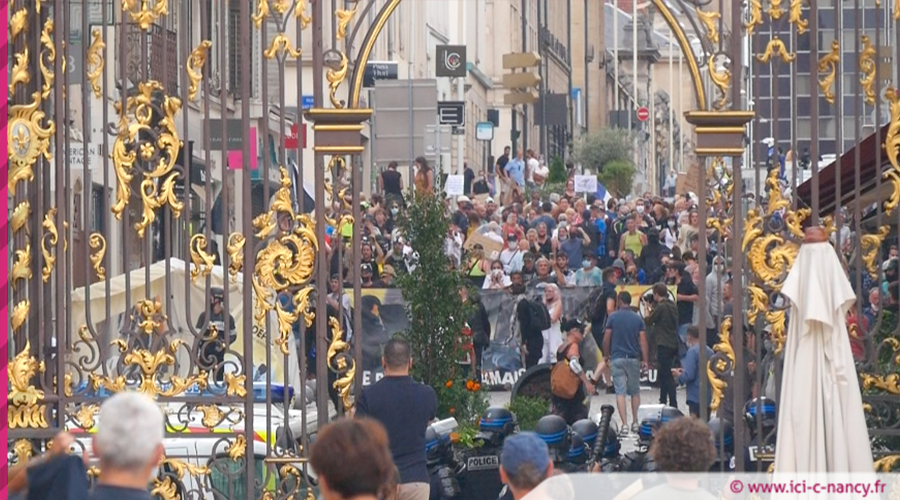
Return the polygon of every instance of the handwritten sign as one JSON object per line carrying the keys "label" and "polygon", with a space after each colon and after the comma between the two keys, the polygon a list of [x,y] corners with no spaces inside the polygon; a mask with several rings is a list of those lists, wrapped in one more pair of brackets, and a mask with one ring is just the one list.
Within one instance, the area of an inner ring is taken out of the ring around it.
{"label": "handwritten sign", "polygon": [[445,191],[448,196],[460,196],[464,194],[464,175],[449,175],[446,182],[445,187]]}
{"label": "handwritten sign", "polygon": [[593,175],[575,175],[574,180],[574,188],[576,193],[582,192],[583,193],[596,193],[597,189],[597,178]]}

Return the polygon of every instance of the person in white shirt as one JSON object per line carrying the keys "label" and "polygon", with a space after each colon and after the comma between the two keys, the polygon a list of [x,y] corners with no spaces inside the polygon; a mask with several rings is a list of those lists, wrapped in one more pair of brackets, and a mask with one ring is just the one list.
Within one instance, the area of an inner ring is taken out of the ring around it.
{"label": "person in white shirt", "polygon": [[[540,164],[534,151],[530,149],[527,152],[527,153],[526,184],[532,186],[539,182],[535,178],[535,174],[538,170],[540,168]],[[545,176],[540,180],[540,184],[543,184],[543,180],[547,177]]]}
{"label": "person in white shirt", "polygon": [[491,289],[505,289],[511,285],[511,280],[507,273],[504,270],[500,261],[494,261],[491,265],[491,271],[484,281],[482,288],[486,290]]}
{"label": "person in white shirt", "polygon": [[518,241],[516,236],[512,234],[508,236],[508,247],[501,252],[500,257],[500,262],[503,266],[504,270],[508,275],[522,270],[524,255],[528,250],[528,241],[524,240]]}

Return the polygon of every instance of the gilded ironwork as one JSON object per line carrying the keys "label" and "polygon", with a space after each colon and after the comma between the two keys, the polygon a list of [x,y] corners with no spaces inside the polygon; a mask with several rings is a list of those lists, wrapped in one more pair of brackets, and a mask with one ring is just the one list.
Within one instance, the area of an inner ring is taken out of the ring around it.
{"label": "gilded ironwork", "polygon": [[781,5],[783,0],[770,0],[770,7],[768,13],[772,20],[777,20],[781,18],[785,12]]}
{"label": "gilded ironwork", "polygon": [[811,214],[811,210],[807,208],[795,210],[791,209],[791,200],[784,197],[778,175],[778,169],[773,169],[766,181],[769,192],[769,196],[764,213],[760,207],[750,209],[747,213],[741,247],[748,261],[753,280],[745,289],[750,296],[750,306],[747,311],[748,322],[753,323],[761,314],[770,326],[772,340],[776,354],[780,353],[785,342],[787,300],[782,300],[780,305],[776,305],[784,281],[799,252],[800,243],[804,236],[802,224]]}
{"label": "gilded ironwork", "polygon": [[352,356],[350,343],[345,341],[343,337],[344,333],[337,318],[329,317],[329,324],[332,334],[332,340],[328,348],[326,359],[330,370],[337,374],[337,378],[333,384],[333,387],[341,397],[345,410],[351,409],[353,405],[350,394],[356,371],[356,363]]}
{"label": "gilded ironwork", "polygon": [[[41,91],[41,99],[47,99],[50,93],[55,77],[55,73],[53,69],[53,65],[56,59],[56,51],[52,36],[54,29],[54,21],[48,17],[45,22],[40,36],[40,40],[42,48],[39,58],[39,66],[43,79],[43,83]],[[63,72],[65,72],[65,60],[63,60]],[[46,57],[47,63],[44,62]]]}
{"label": "gilded ironwork", "polygon": [[40,373],[44,373],[45,366],[43,361],[39,361],[30,353],[31,349],[30,341],[26,341],[24,348],[9,363],[7,369],[9,382],[8,405],[8,424],[11,429],[22,428],[48,428],[45,413],[46,407],[43,403],[45,396],[44,391],[35,387],[33,383],[36,376]]}
{"label": "gilded ironwork", "polygon": [[[120,221],[131,194],[130,184],[133,178],[135,168],[141,168],[143,177],[140,187],[140,195],[143,203],[141,220],[134,225],[139,236],[143,237],[146,229],[156,218],[155,211],[167,205],[177,219],[180,215],[184,205],[176,198],[175,183],[179,173],[173,169],[181,144],[175,124],[175,116],[181,108],[181,99],[163,94],[163,86],[157,80],[138,83],[138,94],[128,97],[124,109],[120,100],[114,104],[119,118],[119,129],[112,154],[117,181],[116,202],[111,210]],[[152,123],[154,115],[159,117],[158,124]],[[129,123],[131,115],[134,119],[133,123]]]}
{"label": "gilded ironwork", "polygon": [[16,87],[20,84],[27,85],[31,80],[31,75],[29,69],[29,53],[27,47],[20,53],[15,54],[15,61],[10,74],[9,93],[14,94]]}
{"label": "gilded ironwork", "polygon": [[[292,326],[302,315],[308,327],[312,325],[313,316],[309,309],[309,295],[313,289],[309,286],[315,266],[315,258],[318,247],[313,224],[306,214],[295,214],[291,197],[291,180],[286,168],[280,167],[281,186],[276,192],[267,212],[257,217],[254,221],[258,238],[269,240],[257,253],[255,273],[252,280],[256,300],[255,315],[257,321],[262,321],[270,311],[275,311],[280,335],[276,342],[284,355],[289,353],[288,343],[292,337]],[[277,297],[282,294],[289,294],[293,305],[292,310],[286,310]]]}
{"label": "gilded ironwork", "polygon": [[833,87],[835,82],[837,70],[837,65],[840,60],[840,44],[838,40],[832,40],[832,50],[818,61],[818,69],[822,76],[819,81],[818,84],[823,92],[825,100],[830,104],[834,104],[835,98]]}
{"label": "gilded ironwork", "polygon": [[80,428],[87,430],[89,429],[93,429],[95,425],[95,417],[99,412],[99,406],[92,404],[83,404],[73,414],[75,420]]}
{"label": "gilded ironwork", "polygon": [[718,89],[721,94],[721,98],[714,103],[713,106],[715,110],[723,110],[727,104],[728,100],[728,89],[730,88],[731,76],[731,72],[723,66],[722,71],[717,71],[715,62],[716,58],[715,54],[710,56],[708,67],[710,78],[713,83]]}
{"label": "gilded ironwork", "polygon": [[245,238],[241,233],[235,232],[229,235],[226,245],[226,252],[228,253],[230,261],[229,272],[232,277],[232,281],[236,282],[237,276],[241,271],[243,263],[243,249],[246,242]]}
{"label": "gilded ironwork", "polygon": [[877,279],[878,273],[876,260],[882,243],[884,239],[890,232],[890,225],[882,225],[875,234],[868,234],[861,237],[862,260],[866,269],[873,278]]}
{"label": "gilded ironwork", "polygon": [[122,4],[123,10],[127,12],[131,20],[140,26],[142,30],[147,31],[155,24],[160,17],[168,14],[168,0],[122,0]]}
{"label": "gilded ironwork", "polygon": [[14,332],[21,328],[27,318],[30,307],[30,301],[26,299],[27,300],[22,300],[14,305],[10,318],[11,325]]}
{"label": "gilded ironwork", "polygon": [[204,414],[201,422],[207,429],[212,429],[219,425],[224,419],[226,414],[219,409],[218,405],[212,404],[208,405],[201,405],[196,408]]}
{"label": "gilded ironwork", "polygon": [[745,26],[748,36],[753,34],[756,28],[763,25],[762,8],[761,0],[750,0],[749,4],[750,8],[750,12],[749,19]]}
{"label": "gilded ironwork", "polygon": [[90,248],[96,251],[90,254],[89,259],[98,279],[102,281],[106,279],[106,270],[102,265],[106,250],[106,239],[99,233],[96,232],[91,234],[89,241]]}
{"label": "gilded ironwork", "polygon": [[185,65],[188,79],[189,80],[188,99],[195,102],[199,89],[199,83],[202,78],[202,74],[207,58],[208,51],[212,44],[210,40],[203,40],[191,53]]}
{"label": "gilded ironwork", "polygon": [[864,94],[864,102],[870,105],[875,105],[875,98],[876,62],[877,53],[868,36],[862,35],[861,40],[863,45],[861,53],[859,55],[859,69],[861,73],[860,80]]}
{"label": "gilded ironwork", "polygon": [[883,145],[889,162],[892,168],[883,173],[883,178],[889,181],[892,185],[892,191],[888,199],[884,202],[885,208],[888,213],[892,212],[900,203],[900,93],[895,87],[888,87],[885,92],[885,96],[890,110],[890,119],[885,136],[885,141]]}
{"label": "gilded ironwork", "polygon": [[[15,12],[9,19],[9,42],[13,42],[19,35],[27,29],[27,24],[28,12],[26,8],[22,8]],[[10,6],[10,10],[12,10],[12,6]]]}
{"label": "gilded ironwork", "polygon": [[311,22],[311,17],[306,14],[307,6],[307,0],[297,0],[294,12],[294,16],[301,21],[301,28],[305,29]]}
{"label": "gilded ironwork", "polygon": [[210,275],[214,266],[215,255],[205,251],[208,247],[208,243],[206,237],[202,234],[196,234],[191,238],[189,247],[191,260],[193,266],[190,271],[191,279],[194,280],[201,276],[206,277]]}
{"label": "gilded ironwork", "polygon": [[336,94],[339,87],[346,78],[348,74],[348,60],[345,54],[341,51],[340,56],[340,62],[334,68],[330,68],[326,73],[326,79],[329,83],[330,91],[330,99],[333,106],[337,109],[343,109],[345,102],[337,98]]}
{"label": "gilded ironwork", "polygon": [[55,123],[51,120],[46,120],[46,126],[42,124],[46,115],[39,109],[41,104],[40,93],[34,92],[30,103],[12,105],[9,112],[8,123],[8,157],[11,163],[8,173],[8,189],[11,195],[16,196],[18,181],[32,181],[34,176],[33,167],[38,158],[42,156],[48,161],[52,158],[49,147],[49,139],[56,131]]}
{"label": "gilded ironwork", "polygon": [[893,373],[885,375],[881,375],[866,373],[862,373],[860,376],[863,385],[863,389],[867,390],[872,389],[878,389],[894,395],[900,395],[900,374]]}
{"label": "gilded ironwork", "polygon": [[251,18],[257,28],[261,28],[263,22],[270,12],[269,8],[269,4],[268,0],[259,0],[257,7],[257,11],[255,14],[251,14]]}
{"label": "gilded ironwork", "polygon": [[802,0],[791,0],[788,22],[796,26],[798,35],[804,35],[808,30],[809,21],[802,18]]}
{"label": "gilded ironwork", "polygon": [[44,265],[42,269],[42,278],[45,283],[49,282],[53,270],[55,265],[56,257],[50,249],[58,243],[59,233],[55,221],[57,211],[56,207],[52,207],[45,215],[42,224],[43,229],[46,231],[43,235],[41,241],[41,250],[44,261]]}
{"label": "gilded ironwork", "polygon": [[228,447],[226,451],[227,455],[233,460],[237,460],[245,456],[247,448],[247,441],[245,435],[238,435],[232,443]]}
{"label": "gilded ironwork", "polygon": [[263,52],[264,57],[268,59],[272,59],[279,55],[287,54],[297,59],[299,59],[302,55],[302,49],[294,49],[293,45],[289,38],[283,33],[279,33],[274,37],[267,50]]}
{"label": "gilded ironwork", "polygon": [[26,226],[28,219],[32,212],[31,209],[31,204],[27,200],[21,202],[16,206],[10,219],[10,224],[12,232],[15,233],[24,228],[28,235],[28,229]]}
{"label": "gilded ironwork", "polygon": [[15,257],[9,276],[14,291],[16,291],[20,280],[26,281],[31,279],[33,275],[31,267],[31,247],[27,242],[24,248],[15,251]]}
{"label": "gilded ironwork", "polygon": [[13,447],[13,454],[15,455],[17,464],[22,464],[26,463],[34,456],[34,449],[32,444],[29,440],[21,439],[16,441]]}
{"label": "gilded ironwork", "polygon": [[720,329],[719,342],[713,348],[715,354],[708,359],[707,368],[708,379],[712,389],[712,396],[710,407],[712,412],[716,411],[720,405],[723,398],[725,389],[727,386],[727,381],[735,367],[735,353],[731,341],[731,330],[732,320],[731,316],[727,316],[722,319]]}
{"label": "gilded ironwork", "polygon": [[354,3],[353,9],[339,9],[335,10],[334,14],[337,18],[337,22],[336,39],[341,40],[347,36],[347,30],[348,26],[358,11],[358,3]]}
{"label": "gilded ironwork", "polygon": [[95,96],[99,99],[102,95],[100,82],[105,64],[103,57],[103,51],[105,44],[100,30],[96,28],[92,30],[92,42],[88,49],[86,62],[88,69],[86,75]]}
{"label": "gilded ironwork", "polygon": [[[895,467],[900,466],[900,455],[888,455],[874,461],[874,467],[876,472],[881,472],[888,473],[894,471]],[[895,488],[900,485],[895,484]]]}
{"label": "gilded ironwork", "polygon": [[713,45],[718,45],[719,41],[719,35],[716,26],[717,22],[721,16],[721,13],[715,11],[711,12],[706,12],[697,7],[696,10],[698,17],[705,27],[706,29],[706,37]]}
{"label": "gilded ironwork", "polygon": [[775,37],[769,41],[763,54],[757,56],[757,60],[763,63],[769,63],[773,56],[780,57],[784,63],[788,63],[793,62],[796,58],[795,54],[789,52],[781,39]]}
{"label": "gilded ironwork", "polygon": [[226,394],[229,396],[246,397],[246,389],[244,385],[246,380],[246,375],[241,375],[237,376],[231,373],[226,373],[225,376]]}

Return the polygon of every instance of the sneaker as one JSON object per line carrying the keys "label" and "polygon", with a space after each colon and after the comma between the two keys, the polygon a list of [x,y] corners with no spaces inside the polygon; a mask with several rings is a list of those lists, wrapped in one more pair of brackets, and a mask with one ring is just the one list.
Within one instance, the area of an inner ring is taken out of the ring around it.
{"label": "sneaker", "polygon": [[622,436],[627,436],[629,433],[629,429],[626,423],[621,426],[621,431],[620,431]]}
{"label": "sneaker", "polygon": [[639,424],[636,422],[634,422],[631,427],[631,432],[636,435],[639,433]]}

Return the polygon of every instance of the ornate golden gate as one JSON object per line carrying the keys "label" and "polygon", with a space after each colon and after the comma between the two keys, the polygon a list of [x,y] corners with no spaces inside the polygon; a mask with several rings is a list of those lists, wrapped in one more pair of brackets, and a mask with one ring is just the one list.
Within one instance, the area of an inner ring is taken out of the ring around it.
{"label": "ornate golden gate", "polygon": [[[900,468],[900,335],[896,292],[892,299],[888,282],[896,282],[897,225],[900,220],[900,64],[900,2],[888,0],[856,1],[751,0],[743,5],[722,0],[690,0],[671,3],[653,1],[681,48],[695,89],[698,110],[685,115],[694,128],[696,153],[706,180],[699,185],[700,242],[711,236],[718,254],[726,259],[732,269],[733,316],[708,318],[700,313],[699,324],[704,343],[708,332],[719,334],[714,356],[709,360],[707,373],[712,387],[713,411],[722,403],[725,391],[741,394],[751,386],[777,402],[789,306],[780,290],[809,225],[823,225],[831,236],[859,299],[848,321],[877,469],[888,471]],[[707,249],[701,244],[696,257],[700,268],[700,308],[706,309]],[[737,450],[748,442],[740,404],[733,415]],[[687,19],[700,45],[694,49],[677,18]],[[752,358],[757,368],[750,378],[734,368],[744,366]],[[774,446],[777,432],[761,440]],[[738,468],[744,457],[736,454]]]}
{"label": "ornate golden gate", "polygon": [[[302,0],[53,0],[10,0],[9,168],[10,312],[8,421],[10,460],[18,463],[42,452],[48,441],[63,428],[83,438],[95,428],[100,403],[112,393],[133,389],[152,395],[166,411],[166,456],[152,488],[159,498],[311,498],[316,486],[305,459],[316,428],[351,407],[351,388],[362,381],[355,368],[361,349],[352,352],[336,316],[317,315],[314,282],[328,283],[326,225],[339,230],[359,217],[360,169],[348,167],[359,161],[361,124],[370,111],[358,109],[363,71],[377,36],[401,0],[317,2]],[[303,141],[297,138],[305,86],[314,99],[306,114],[315,135],[313,179],[304,179]],[[213,320],[212,299],[219,296],[235,322]],[[303,54],[312,53],[312,77],[304,77]],[[306,380],[314,374],[319,382],[314,389]]]}

